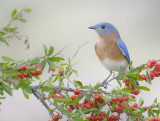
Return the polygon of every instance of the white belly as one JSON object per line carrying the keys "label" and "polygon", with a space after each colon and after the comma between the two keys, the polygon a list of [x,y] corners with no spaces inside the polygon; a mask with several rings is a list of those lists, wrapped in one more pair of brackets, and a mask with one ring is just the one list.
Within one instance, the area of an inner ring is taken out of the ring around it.
{"label": "white belly", "polygon": [[122,67],[123,68],[125,72],[129,70],[128,65],[126,65],[125,61],[117,61],[109,60],[107,57],[106,60],[105,58],[103,62],[102,60],[102,64],[106,67],[105,68],[110,71],[115,71],[120,72],[120,67]]}

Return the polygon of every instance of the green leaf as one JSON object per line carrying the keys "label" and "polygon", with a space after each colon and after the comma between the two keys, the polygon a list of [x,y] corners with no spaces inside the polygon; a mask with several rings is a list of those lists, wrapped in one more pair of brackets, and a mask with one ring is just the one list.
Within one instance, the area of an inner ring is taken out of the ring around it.
{"label": "green leaf", "polygon": [[13,18],[14,20],[17,15],[17,10],[15,8],[12,12],[11,16],[12,20]]}
{"label": "green leaf", "polygon": [[128,87],[124,88],[122,88],[121,91],[129,93],[127,92],[131,92],[131,89]]}
{"label": "green leaf", "polygon": [[48,56],[49,56],[53,53],[54,49],[51,45],[48,52]]}
{"label": "green leaf", "polygon": [[89,86],[84,86],[80,88],[83,89],[89,89],[89,90],[93,88]]}
{"label": "green leaf", "polygon": [[6,56],[2,56],[2,59],[5,61],[15,61],[15,60]]}
{"label": "green leaf", "polygon": [[80,81],[74,81],[74,85],[80,87],[80,88],[84,86],[83,85]]}
{"label": "green leaf", "polygon": [[138,78],[139,76],[139,70],[138,69],[136,70],[132,70],[126,74],[125,75],[125,76],[133,78]]}
{"label": "green leaf", "polygon": [[139,102],[139,106],[142,106],[144,104],[144,100],[142,99],[140,99]]}
{"label": "green leaf", "polygon": [[2,87],[4,87],[4,89],[11,97],[12,95],[12,88],[4,83],[3,81],[2,83]]}
{"label": "green leaf", "polygon": [[3,42],[8,46],[9,46],[8,42],[1,36],[0,37],[0,41]]}
{"label": "green leaf", "polygon": [[24,22],[24,23],[28,21],[27,20],[23,18],[20,18],[19,21]]}
{"label": "green leaf", "polygon": [[0,99],[6,99],[6,97],[0,97]]}
{"label": "green leaf", "polygon": [[44,60],[41,62],[42,70],[45,68],[46,64],[46,60]]}
{"label": "green leaf", "polygon": [[150,76],[149,75],[147,69],[146,72],[146,78],[148,83],[151,84]]}
{"label": "green leaf", "polygon": [[72,100],[65,105],[67,106],[72,105],[78,103],[78,100],[74,99],[75,100]]}
{"label": "green leaf", "polygon": [[96,90],[102,85],[99,83],[97,83],[94,87],[95,91]]}
{"label": "green leaf", "polygon": [[11,71],[7,71],[5,74],[7,77],[12,76],[16,76],[19,71],[17,70],[9,70]]}
{"label": "green leaf", "polygon": [[25,7],[24,10],[26,12],[31,12],[31,9],[27,7]]}
{"label": "green leaf", "polygon": [[148,117],[151,117],[151,107],[149,107],[148,110]]}
{"label": "green leaf", "polygon": [[63,102],[68,102],[73,101],[69,98],[54,98],[55,101],[58,102],[62,103]]}
{"label": "green leaf", "polygon": [[59,62],[62,60],[65,60],[63,58],[59,57],[52,57],[48,58],[50,61]]}
{"label": "green leaf", "polygon": [[47,47],[48,46],[44,45],[43,46],[45,53],[46,56],[47,54]]}
{"label": "green leaf", "polygon": [[29,99],[29,95],[22,89],[22,91],[26,99]]}
{"label": "green leaf", "polygon": [[157,98],[155,98],[154,101],[154,103],[158,104],[157,103]]}
{"label": "green leaf", "polygon": [[38,58],[34,58],[36,59],[32,59],[29,63],[29,64],[33,65],[31,64],[36,64],[40,62],[40,59]]}
{"label": "green leaf", "polygon": [[54,89],[50,87],[46,86],[42,88],[42,92],[46,91],[47,92],[53,92]]}
{"label": "green leaf", "polygon": [[78,71],[77,70],[73,70],[72,68],[72,72],[76,74],[77,77],[78,75]]}
{"label": "green leaf", "polygon": [[24,91],[27,93],[32,94],[32,91],[28,84],[24,83],[26,82],[21,82],[20,84],[19,82],[19,87]]}
{"label": "green leaf", "polygon": [[144,86],[138,86],[135,88],[147,91],[151,91],[150,90],[148,87]]}

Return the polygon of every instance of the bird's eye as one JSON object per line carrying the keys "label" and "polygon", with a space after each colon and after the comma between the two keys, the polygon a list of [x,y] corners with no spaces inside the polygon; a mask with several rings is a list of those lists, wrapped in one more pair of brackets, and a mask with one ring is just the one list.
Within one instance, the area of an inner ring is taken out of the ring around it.
{"label": "bird's eye", "polygon": [[101,28],[104,29],[105,29],[105,25],[102,25]]}

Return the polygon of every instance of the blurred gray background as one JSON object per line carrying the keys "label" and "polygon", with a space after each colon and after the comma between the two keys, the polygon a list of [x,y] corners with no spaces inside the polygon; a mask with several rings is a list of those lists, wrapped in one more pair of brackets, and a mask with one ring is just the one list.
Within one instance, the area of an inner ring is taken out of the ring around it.
{"label": "blurred gray background", "polygon": [[[85,85],[90,83],[95,84],[99,81],[103,81],[109,73],[101,64],[96,55],[94,49],[94,45],[98,38],[96,32],[88,29],[89,26],[94,25],[100,22],[108,22],[113,24],[118,30],[122,38],[125,42],[129,51],[131,60],[134,62],[134,66],[137,66],[148,61],[150,59],[160,59],[160,0],[120,0],[122,1],[114,0],[82,0],[80,1],[74,0],[13,0],[0,0],[0,28],[10,19],[10,14],[13,9],[18,9],[22,8],[26,5],[32,9],[31,13],[24,15],[28,22],[24,24],[23,23],[15,22],[15,24],[19,26],[21,33],[28,35],[31,48],[29,50],[25,50],[25,46],[22,41],[18,40],[10,41],[10,45],[8,48],[5,44],[0,44],[0,56],[4,55],[15,58],[17,60],[24,59],[30,55],[34,57],[43,55],[43,44],[55,46],[55,53],[67,45],[67,48],[63,51],[62,56],[66,58],[72,57],[77,48],[85,42],[90,42],[81,48],[74,61],[79,59],[80,63],[74,67],[79,71],[78,79],[82,81]],[[21,91],[14,91],[13,97],[7,96],[7,99],[3,100],[3,103],[0,107],[0,121],[48,121],[49,117],[47,110],[43,106],[34,96],[30,96],[29,100],[25,99]],[[150,92],[142,92],[138,97],[145,99],[145,104],[150,105],[153,101],[155,97],[160,97],[159,93],[160,77],[152,81],[152,85],[148,85],[144,81],[139,84],[148,86],[151,90]],[[113,87],[117,85],[114,81],[111,83]]]}

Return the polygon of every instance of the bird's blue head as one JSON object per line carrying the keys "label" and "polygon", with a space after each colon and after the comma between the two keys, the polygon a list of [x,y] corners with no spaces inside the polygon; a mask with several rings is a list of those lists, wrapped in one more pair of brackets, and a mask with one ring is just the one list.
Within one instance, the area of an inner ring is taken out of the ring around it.
{"label": "bird's blue head", "polygon": [[110,33],[115,32],[116,33],[116,37],[119,38],[120,38],[120,36],[117,30],[112,24],[104,22],[100,22],[102,23],[99,23],[94,26],[89,27],[89,29],[92,29],[96,30],[97,33],[101,35],[109,35]]}

